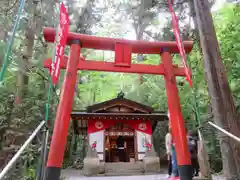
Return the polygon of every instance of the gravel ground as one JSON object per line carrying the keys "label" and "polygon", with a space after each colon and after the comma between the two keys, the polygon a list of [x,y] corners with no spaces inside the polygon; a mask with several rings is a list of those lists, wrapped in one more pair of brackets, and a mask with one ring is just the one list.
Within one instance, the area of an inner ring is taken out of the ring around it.
{"label": "gravel ground", "polygon": [[[127,180],[168,180],[167,175],[165,174],[147,175],[143,175],[129,176],[106,176],[90,177],[86,177],[82,175],[81,176],[81,171],[77,170],[73,170],[69,169],[70,170],[62,170],[62,177],[66,178],[66,180],[124,180],[122,179]],[[218,176],[219,177],[214,176],[213,179],[214,180],[222,180],[225,178]]]}

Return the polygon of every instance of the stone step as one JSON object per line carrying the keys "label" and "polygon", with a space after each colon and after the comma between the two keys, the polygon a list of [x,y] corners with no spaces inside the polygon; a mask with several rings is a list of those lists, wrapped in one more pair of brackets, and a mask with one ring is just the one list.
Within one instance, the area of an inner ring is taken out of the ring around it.
{"label": "stone step", "polygon": [[143,174],[143,167],[141,162],[138,162],[134,163],[106,163],[105,166],[105,175],[109,176],[120,175],[139,175]]}
{"label": "stone step", "polygon": [[138,175],[142,175],[145,173],[139,172],[120,172],[116,173],[112,172],[107,172],[109,173],[105,173],[105,176],[131,176]]}

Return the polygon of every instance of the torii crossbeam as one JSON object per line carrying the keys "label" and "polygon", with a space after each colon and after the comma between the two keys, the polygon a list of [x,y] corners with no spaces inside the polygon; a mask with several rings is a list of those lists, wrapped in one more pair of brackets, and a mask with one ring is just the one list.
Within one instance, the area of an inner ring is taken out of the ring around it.
{"label": "torii crossbeam", "polygon": [[[59,180],[68,132],[74,94],[74,89],[78,70],[92,70],[97,71],[120,72],[133,73],[148,74],[163,75],[165,80],[166,90],[168,98],[168,104],[170,115],[170,122],[171,126],[177,153],[177,159],[179,167],[179,171],[181,180],[188,180],[192,179],[192,175],[190,155],[188,149],[185,130],[176,81],[176,76],[185,76],[184,68],[178,67],[172,63],[172,58],[171,54],[176,54],[180,52],[175,41],[167,42],[158,42],[136,41],[92,36],[68,32],[67,44],[70,48],[69,57],[65,57],[63,62],[59,65],[62,69],[66,69],[64,81],[62,85],[61,94],[57,112],[51,144],[48,159],[45,180]],[[110,50],[115,52],[115,62],[108,62],[89,60],[84,59],[80,55],[81,48],[104,50]],[[133,64],[131,58],[132,53],[141,54],[159,54],[161,57],[161,62],[159,65]],[[56,31],[52,28],[44,28],[44,37],[47,42],[54,42]],[[184,42],[185,53],[190,53],[193,47],[193,41]],[[50,68],[52,60],[47,58],[44,63],[44,68]]]}

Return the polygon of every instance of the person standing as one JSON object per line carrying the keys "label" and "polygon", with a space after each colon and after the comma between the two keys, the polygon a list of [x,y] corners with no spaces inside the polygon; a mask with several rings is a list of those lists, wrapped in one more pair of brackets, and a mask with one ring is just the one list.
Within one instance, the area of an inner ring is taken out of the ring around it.
{"label": "person standing", "polygon": [[174,179],[178,179],[179,178],[179,174],[177,160],[176,150],[174,141],[174,137],[172,137],[172,173],[171,177]]}
{"label": "person standing", "polygon": [[124,140],[123,136],[119,136],[116,141],[117,146],[118,150],[119,161],[121,162],[125,162],[126,157],[125,152],[125,148],[126,144]]}
{"label": "person standing", "polygon": [[188,133],[187,137],[189,149],[191,157],[191,160],[193,172],[193,176],[199,176],[199,170],[198,155],[197,139],[197,135],[196,138],[191,131],[188,131]]}
{"label": "person standing", "polygon": [[[169,125],[169,132],[171,136],[170,135],[171,139],[170,137],[170,144],[168,140],[168,147],[170,147],[171,161],[170,160],[171,164],[170,162],[171,166],[171,178],[170,176],[169,180],[175,180],[179,179],[179,173],[178,169],[177,158],[175,146],[174,137],[172,133],[171,124],[170,122]],[[168,117],[170,120],[171,121],[170,117],[170,113],[168,113]]]}
{"label": "person standing", "polygon": [[168,132],[165,137],[165,142],[166,152],[168,159],[168,177],[171,177],[172,171],[172,146],[171,148],[172,144],[172,139],[171,128],[169,128]]}

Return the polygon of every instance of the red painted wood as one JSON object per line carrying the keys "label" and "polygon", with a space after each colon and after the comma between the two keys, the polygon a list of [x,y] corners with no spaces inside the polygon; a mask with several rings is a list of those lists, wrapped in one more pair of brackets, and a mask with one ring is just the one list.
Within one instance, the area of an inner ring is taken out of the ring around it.
{"label": "red painted wood", "polygon": [[123,63],[124,55],[124,47],[122,43],[116,43],[115,46],[115,63],[116,65],[120,63],[120,64]]}
{"label": "red painted wood", "polygon": [[123,56],[124,60],[123,59],[124,62],[125,63],[130,66],[132,61],[132,47],[129,45],[124,45],[124,58]]}
{"label": "red painted wood", "polygon": [[[72,40],[80,40],[82,44],[82,48],[96,49],[101,50],[108,50],[115,51],[115,44],[117,43],[121,43],[130,45],[132,48],[132,53],[143,54],[159,54],[163,47],[164,48],[168,48],[169,52],[172,53],[179,53],[179,50],[175,41],[163,42],[156,42],[140,41],[128,40],[111,38],[103,37],[99,37],[82,34],[80,34],[69,32],[68,35],[68,39],[67,44],[70,45]],[[54,28],[44,28],[43,30],[44,36],[46,41],[50,42],[54,42],[55,38],[55,34],[56,32]],[[193,41],[187,41],[183,42],[186,53],[190,53],[193,47]]]}
{"label": "red painted wood", "polygon": [[163,52],[161,55],[165,69],[166,72],[164,77],[165,79],[166,89],[168,100],[168,106],[170,114],[170,124],[172,129],[173,139],[176,146],[177,158],[178,165],[191,165],[190,154],[188,148],[185,129],[184,122],[181,110],[180,102],[180,98],[179,98],[177,86],[176,82],[176,78],[174,75],[173,71],[172,58],[169,52]]}
{"label": "red painted wood", "polygon": [[[90,60],[85,60],[81,59],[79,62],[78,66],[78,70],[86,70],[99,71],[114,72],[118,72],[133,73],[148,74],[163,75],[165,74],[165,70],[164,69],[163,64],[157,65],[135,64],[130,65],[132,66],[116,66],[115,63],[111,62],[107,62]],[[173,68],[173,72],[175,75],[176,76],[185,76],[185,73],[184,68],[175,66]],[[51,58],[49,58],[44,61],[44,66],[45,68],[49,68],[51,65]],[[63,69],[67,68],[66,67],[67,59],[69,58],[65,57],[64,59],[65,60],[61,62],[60,67]]]}
{"label": "red painted wood", "polygon": [[55,121],[53,134],[49,153],[47,165],[49,167],[59,167],[59,169],[62,165],[67,137],[68,133],[68,129],[70,122],[70,115],[72,111],[72,107],[75,87],[77,75],[77,67],[79,59],[80,53],[80,46],[76,44],[72,44],[70,48],[70,53],[69,60],[67,64],[65,75],[61,90],[61,94],[59,104],[57,110],[56,119]]}
{"label": "red painted wood", "polygon": [[[148,74],[161,74],[161,76],[164,72],[163,66],[161,65],[151,65],[137,64],[133,64],[129,67],[120,66],[116,66],[115,63],[108,62],[94,61],[87,60],[85,61],[81,61],[80,59],[79,63],[78,68],[82,70],[89,70],[98,71],[117,72],[135,73]],[[182,75],[184,76],[184,71]]]}
{"label": "red painted wood", "polygon": [[130,46],[126,44],[120,43],[116,43],[115,48],[115,64],[116,66],[120,66],[129,67],[131,64],[131,46]]}

